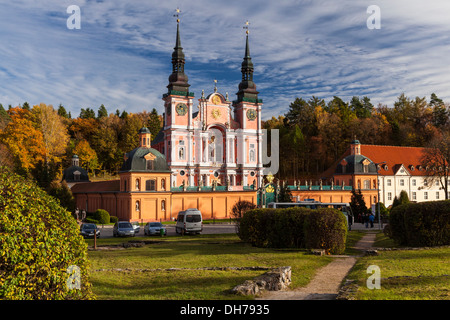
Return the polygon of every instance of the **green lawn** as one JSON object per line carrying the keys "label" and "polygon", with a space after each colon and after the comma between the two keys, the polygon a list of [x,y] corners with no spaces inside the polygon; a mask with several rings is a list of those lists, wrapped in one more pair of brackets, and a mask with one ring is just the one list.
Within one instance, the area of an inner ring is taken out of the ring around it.
{"label": "green lawn", "polygon": [[[450,247],[439,248],[416,250],[408,250],[400,248],[390,251],[379,251],[379,256],[367,256],[359,259],[347,278],[355,280],[358,285],[358,290],[352,297],[359,300],[450,300]],[[380,289],[372,289],[367,288],[366,281],[372,275],[365,272],[370,265],[375,265],[379,267],[381,275]],[[374,247],[395,247],[395,244],[381,233],[379,233]]]}
{"label": "green lawn", "polygon": [[[141,271],[146,269],[225,267],[249,267],[254,266],[269,267],[292,266],[292,288],[306,285],[317,270],[331,261],[329,257],[321,257],[312,255],[303,250],[278,250],[253,247],[240,241],[236,235],[228,235],[204,235],[180,237],[155,238],[143,237],[142,239],[156,241],[143,247],[109,251],[103,250],[89,251],[89,259],[91,263],[90,279],[93,285],[93,289],[98,299],[235,299],[239,297],[229,294],[229,290],[246,280],[251,279],[266,271],[231,270],[219,271],[193,270],[169,271]],[[99,239],[97,245],[117,243],[140,239],[140,237],[119,239]],[[135,270],[126,272],[111,270],[119,268]],[[93,240],[87,240],[91,246]],[[100,269],[105,269],[105,271],[95,271]]]}

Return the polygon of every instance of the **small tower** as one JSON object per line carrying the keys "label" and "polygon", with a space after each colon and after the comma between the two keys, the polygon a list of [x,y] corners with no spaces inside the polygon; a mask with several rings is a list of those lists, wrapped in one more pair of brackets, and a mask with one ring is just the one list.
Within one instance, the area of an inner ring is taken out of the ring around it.
{"label": "small tower", "polygon": [[78,155],[75,155],[75,153],[72,157],[72,162],[71,160],[72,166],[77,166],[78,168],[79,164],[79,159]]}
{"label": "small tower", "polygon": [[140,147],[149,148],[151,148],[151,133],[149,129],[145,127],[144,127],[140,129],[139,133]]}
{"label": "small tower", "polygon": [[357,141],[356,138],[351,144],[351,155],[361,155],[361,144],[358,139]]}

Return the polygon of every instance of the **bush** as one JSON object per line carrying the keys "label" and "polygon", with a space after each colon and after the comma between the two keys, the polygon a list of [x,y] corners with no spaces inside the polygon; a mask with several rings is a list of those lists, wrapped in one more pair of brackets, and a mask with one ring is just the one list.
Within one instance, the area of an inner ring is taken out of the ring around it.
{"label": "bush", "polygon": [[84,221],[84,222],[89,223],[99,224],[99,221],[93,218],[89,217],[87,217]]}
{"label": "bush", "polygon": [[401,245],[416,246],[429,246],[450,245],[450,200],[439,201],[416,203],[411,203],[400,205],[392,209],[389,220],[391,237],[394,241]]}
{"label": "bush", "polygon": [[312,210],[306,221],[305,227],[306,245],[307,248],[323,249],[329,254],[339,254],[344,253],[347,235],[347,225],[345,216],[338,210],[330,208],[320,208],[322,209]]}
{"label": "bush", "polygon": [[256,209],[246,212],[241,219],[239,237],[244,241],[248,242],[257,247],[288,248],[319,248],[324,249],[329,253],[337,254],[342,253],[345,248],[345,244],[347,233],[347,228],[346,219],[342,212],[334,209],[324,209],[314,210],[298,207],[283,209]]}
{"label": "bush", "polygon": [[118,217],[114,216],[110,216],[110,223],[114,223],[118,222]]}
{"label": "bush", "polygon": [[249,201],[243,200],[239,200],[241,201],[236,202],[232,208],[231,211],[231,217],[235,220],[236,226],[236,232],[239,236],[240,222],[240,221],[245,212],[246,212],[252,209],[256,208],[256,205]]}
{"label": "bush", "polygon": [[106,224],[110,223],[110,216],[108,212],[106,210],[102,209],[97,209],[94,213],[93,218],[98,221],[99,224]]}
{"label": "bush", "polygon": [[[62,207],[57,200],[50,196],[35,184],[7,171],[0,168],[0,244],[1,251],[0,260],[0,299],[87,299],[94,298],[88,278],[87,244],[80,234],[78,225],[69,212]],[[75,286],[70,288],[66,285],[72,278],[68,272],[73,266],[78,267],[80,272],[80,290]]]}

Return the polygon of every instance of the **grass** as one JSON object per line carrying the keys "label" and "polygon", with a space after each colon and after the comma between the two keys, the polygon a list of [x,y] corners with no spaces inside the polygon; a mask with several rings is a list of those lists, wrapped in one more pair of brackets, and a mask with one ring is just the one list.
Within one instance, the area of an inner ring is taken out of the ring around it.
{"label": "grass", "polygon": [[[91,263],[90,279],[98,299],[143,300],[179,299],[194,300],[249,299],[253,297],[238,297],[229,293],[230,289],[265,272],[250,270],[234,270],[212,271],[193,269],[208,267],[247,267],[256,266],[267,267],[292,266],[292,289],[306,286],[320,267],[329,263],[333,258],[329,256],[317,256],[309,254],[306,250],[257,248],[243,242],[234,234],[221,234],[219,235],[202,235],[179,237],[146,237],[97,239],[97,246],[112,245],[133,240],[154,241],[143,247],[118,250],[106,250],[88,251],[89,259]],[[357,290],[351,297],[358,300],[412,300],[417,299],[450,300],[450,247],[416,250],[408,250],[398,247],[380,231],[373,247],[396,248],[391,251],[380,251],[378,256],[360,257],[346,279],[353,279],[359,285]],[[366,272],[369,265],[378,265],[381,271],[381,289],[368,290],[366,283],[369,276]],[[344,254],[355,255],[361,253],[352,248],[366,232],[350,231],[347,240],[347,248]],[[147,269],[167,269],[169,268],[188,268],[188,270],[171,271],[165,270],[151,271]],[[93,246],[93,239],[88,239],[88,245]],[[120,269],[131,269],[131,271],[116,271]]]}
{"label": "grass", "polygon": [[[416,250],[408,250],[405,248],[397,248],[394,242],[388,238],[382,233],[378,233],[374,247],[385,247],[396,248],[396,250],[388,251],[379,251],[379,256],[366,256],[359,259],[349,274],[347,278],[356,281],[358,289],[351,297],[357,300],[450,300],[450,247]],[[365,272],[370,265],[377,265],[380,269],[380,289],[368,289],[366,282],[371,275]]]}
{"label": "grass", "polygon": [[[332,258],[328,257],[313,256],[302,250],[279,250],[263,248],[256,248],[240,241],[236,234],[226,235],[204,235],[180,237],[155,238],[155,243],[138,248],[131,248],[120,250],[105,250],[89,251],[89,259],[91,263],[90,279],[98,299],[150,299],[200,299],[205,300],[249,298],[231,295],[229,291],[235,286],[266,272],[264,271],[234,270],[214,271],[198,270],[164,271],[151,271],[143,272],[137,270],[148,269],[222,267],[248,267],[257,266],[268,267],[291,266],[292,270],[292,288],[305,286],[318,269],[330,262]],[[115,244],[131,239],[99,239],[96,245]],[[124,272],[112,269],[124,269],[129,268],[137,271]],[[105,269],[108,271],[95,271],[100,269]],[[139,240],[138,236],[131,240]],[[93,244],[91,238],[88,243]]]}

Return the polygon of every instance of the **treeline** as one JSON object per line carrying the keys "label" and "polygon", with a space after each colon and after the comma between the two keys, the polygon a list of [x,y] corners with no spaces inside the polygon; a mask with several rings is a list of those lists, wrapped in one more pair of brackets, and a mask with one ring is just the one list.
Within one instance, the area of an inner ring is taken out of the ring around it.
{"label": "treeline", "polygon": [[398,97],[393,106],[389,106],[381,104],[375,107],[368,97],[354,97],[347,102],[336,96],[328,102],[313,96],[308,100],[299,97],[289,105],[288,113],[264,122],[263,127],[267,129],[279,129],[280,139],[280,168],[276,177],[283,179],[295,179],[316,177],[331,166],[348,148],[350,142],[356,138],[363,144],[407,146],[422,147],[427,146],[435,140],[450,132],[449,107],[433,93],[428,102],[425,97],[408,98],[404,93]]}
{"label": "treeline", "polygon": [[[411,146],[430,146],[433,141],[450,132],[449,107],[433,93],[429,99],[417,97],[413,99],[401,94],[392,106],[382,105],[374,106],[368,97],[354,97],[348,102],[336,96],[327,102],[314,96],[307,100],[298,98],[290,104],[287,113],[263,122],[263,129],[279,129],[280,137],[280,167],[276,177],[282,179],[307,179],[316,177],[331,166],[345,151],[352,140],[357,139],[364,144]],[[42,104],[31,107],[26,102],[22,106],[4,108],[0,103],[0,164],[9,166],[22,175],[35,178],[42,187],[46,187],[61,174],[63,169],[69,167],[72,155],[77,154],[80,158],[80,164],[93,176],[100,174],[116,174],[122,165],[124,154],[137,147],[139,143],[137,132],[144,126],[149,128],[154,138],[162,126],[162,116],[154,109],[150,112],[145,111],[129,114],[125,111],[110,113],[103,104],[96,110],[90,108],[82,109],[77,119],[72,117],[61,104],[58,108]]]}
{"label": "treeline", "polygon": [[71,165],[71,156],[76,153],[80,159],[80,166],[84,167],[93,176],[100,174],[116,174],[122,165],[124,153],[136,148],[139,144],[138,131],[144,126],[149,128],[154,137],[158,133],[162,125],[162,118],[154,108],[151,112],[144,111],[137,113],[118,112],[109,113],[104,105],[100,106],[96,112],[92,108],[81,109],[80,115],[76,118],[72,117],[61,104],[57,109],[50,105],[41,104],[31,107],[26,101],[22,106],[5,108],[0,103],[0,166],[8,166],[21,175],[35,179],[41,187],[47,190],[53,180],[61,178],[62,171]]}

